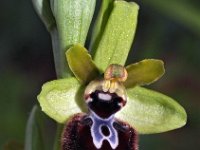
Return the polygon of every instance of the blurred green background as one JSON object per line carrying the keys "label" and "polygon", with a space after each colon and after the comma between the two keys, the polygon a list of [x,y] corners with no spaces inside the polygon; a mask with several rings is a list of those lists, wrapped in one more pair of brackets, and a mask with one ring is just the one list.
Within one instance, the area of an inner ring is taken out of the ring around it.
{"label": "blurred green background", "polygon": [[[176,99],[186,110],[188,114],[188,121],[186,127],[165,133],[152,135],[144,135],[140,136],[140,150],[197,150],[200,146],[200,62],[200,0],[170,0],[166,1],[158,0],[139,0],[135,2],[140,3],[140,9],[138,26],[134,44],[129,56],[128,63],[134,62],[146,58],[156,58],[164,60],[166,69],[166,73],[163,78],[150,87],[162,92]],[[26,122],[32,107],[37,102],[36,97],[40,90],[42,83],[56,78],[54,69],[53,56],[51,46],[51,40],[49,35],[44,26],[36,14],[33,8],[30,0],[1,0],[0,5],[0,149],[3,149],[3,145],[8,141],[12,140],[21,143],[24,141]],[[47,138],[53,137],[55,126],[54,121],[48,121],[49,128],[52,129],[52,135]]]}

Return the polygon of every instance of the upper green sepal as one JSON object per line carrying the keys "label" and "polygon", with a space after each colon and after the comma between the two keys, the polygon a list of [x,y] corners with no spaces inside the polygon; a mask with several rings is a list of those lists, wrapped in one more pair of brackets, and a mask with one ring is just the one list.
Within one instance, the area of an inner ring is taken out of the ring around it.
{"label": "upper green sepal", "polygon": [[128,99],[126,105],[121,111],[116,114],[116,117],[122,120],[127,122],[137,130],[140,134],[144,134],[159,133],[171,130],[182,127],[186,124],[187,116],[185,111],[183,107],[176,102],[176,101],[169,97],[157,92],[140,87],[136,87],[127,90]]}
{"label": "upper green sepal", "polygon": [[79,83],[77,79],[73,78],[68,78],[64,79],[56,80],[45,83],[42,87],[42,89],[38,97],[39,102],[42,109],[47,115],[55,120],[60,123],[63,123],[73,115],[87,110],[85,104],[83,100],[83,94],[84,90]]}
{"label": "upper green sepal", "polygon": [[140,85],[144,85],[149,84],[156,81],[157,80],[165,73],[164,64],[162,60],[152,59],[146,59],[141,61],[127,66],[126,69],[128,73],[128,77],[125,83],[124,84],[126,88],[135,87],[133,86]]}
{"label": "upper green sepal", "polygon": [[90,49],[92,53],[93,54],[94,54],[97,48],[104,31],[106,25],[109,18],[109,16],[112,10],[114,0],[102,0],[101,4],[101,8],[100,8],[96,21],[95,19],[95,23],[93,29],[90,45]]}
{"label": "upper green sepal", "polygon": [[99,76],[99,74],[100,74],[98,69],[94,63],[90,55],[86,49],[80,44],[76,44],[68,50],[66,51],[66,55],[69,66],[71,70],[74,74],[77,79],[83,84],[89,83],[92,80]]}
{"label": "upper green sepal", "polygon": [[94,49],[95,53],[94,56],[94,60],[98,67],[99,68],[103,71],[111,64],[117,64],[124,65],[131,47],[135,32],[136,29],[138,12],[139,7],[136,3],[123,1],[114,1],[113,6],[111,13],[107,22],[101,38],[98,45],[96,50]]}

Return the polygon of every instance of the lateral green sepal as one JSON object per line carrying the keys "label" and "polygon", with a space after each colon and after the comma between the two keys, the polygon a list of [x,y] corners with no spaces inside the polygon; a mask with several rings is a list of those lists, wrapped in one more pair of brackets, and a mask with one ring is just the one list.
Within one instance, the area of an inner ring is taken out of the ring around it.
{"label": "lateral green sepal", "polygon": [[146,59],[141,61],[127,66],[126,69],[128,73],[128,77],[125,83],[124,84],[126,88],[130,88],[135,86],[138,85],[147,85],[156,81],[163,75],[165,71],[164,66],[164,64],[162,60],[152,59]]}
{"label": "lateral green sepal", "polygon": [[89,83],[90,81],[94,79],[98,76],[99,76],[99,71],[95,64],[94,63],[90,55],[86,49],[80,44],[76,44],[68,50],[66,51],[66,55],[69,66],[71,70],[79,81],[83,84]]}
{"label": "lateral green sepal", "polygon": [[187,116],[185,111],[183,107],[179,105],[176,101],[169,97],[157,92],[140,87],[136,87],[127,90],[128,99],[126,105],[121,111],[116,114],[116,117],[122,120],[127,122],[137,130],[140,134],[144,134],[159,133],[171,130],[182,127],[186,124]]}
{"label": "lateral green sepal", "polygon": [[75,78],[71,77],[73,78],[69,78],[51,81],[44,84],[40,93],[37,98],[43,111],[50,117],[60,123],[63,123],[73,115],[77,113],[79,113],[83,111],[86,112],[86,108],[85,103],[83,99],[83,95],[84,89]]}

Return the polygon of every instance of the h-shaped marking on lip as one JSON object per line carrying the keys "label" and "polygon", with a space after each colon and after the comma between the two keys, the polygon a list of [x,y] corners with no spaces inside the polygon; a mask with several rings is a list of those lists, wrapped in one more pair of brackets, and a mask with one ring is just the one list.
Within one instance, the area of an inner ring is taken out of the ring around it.
{"label": "h-shaped marking on lip", "polygon": [[[116,130],[113,125],[114,121],[114,115],[113,115],[106,119],[103,119],[98,116],[93,112],[91,112],[90,117],[91,118],[93,123],[90,129],[93,141],[94,144],[97,149],[100,149],[102,146],[104,140],[107,140],[112,148],[112,149],[116,149],[119,143],[118,134]],[[101,130],[102,126],[106,126],[107,127],[109,131],[109,135],[107,136],[104,135]]]}

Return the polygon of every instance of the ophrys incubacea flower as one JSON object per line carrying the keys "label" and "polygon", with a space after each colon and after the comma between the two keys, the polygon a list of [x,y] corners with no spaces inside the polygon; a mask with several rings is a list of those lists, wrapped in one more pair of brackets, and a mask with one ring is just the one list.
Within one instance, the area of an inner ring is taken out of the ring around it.
{"label": "ophrys incubacea flower", "polygon": [[[77,31],[72,24],[68,29],[67,23],[71,24],[75,20],[76,16],[72,16],[67,20],[56,15],[68,16],[76,13],[64,13],[59,9],[54,9],[61,13],[54,12],[60,34],[62,48],[71,47],[66,53],[68,64],[75,77],[70,77],[49,82],[44,85],[38,98],[43,111],[53,119],[60,123],[65,123],[66,127],[63,133],[63,149],[87,149],[91,150],[100,148],[105,149],[137,149],[137,136],[136,131],[140,134],[158,133],[171,130],[183,126],[186,121],[186,114],[183,108],[176,102],[172,99],[162,94],[140,87],[142,85],[149,84],[160,78],[164,72],[163,61],[152,59],[146,59],[137,63],[124,67],[125,62],[132,43],[137,22],[138,5],[134,3],[130,3],[123,1],[103,0],[102,5],[92,37],[91,48],[94,61],[88,52],[84,47],[84,43],[78,35],[82,35],[81,30],[83,26],[81,23]],[[77,35],[75,39],[67,36],[72,36]],[[71,1],[70,4],[74,3],[76,1]],[[62,11],[67,10],[62,7]],[[102,141],[106,141],[106,146]],[[72,34],[73,32],[80,34]],[[84,33],[84,41],[86,36]],[[109,6],[109,11],[106,10]],[[62,26],[65,29],[61,30]],[[128,145],[128,148],[123,148]],[[70,11],[77,11],[72,9]],[[106,15],[108,18],[104,18]]]}
{"label": "ophrys incubacea flower", "polygon": [[[125,146],[129,145],[131,149],[136,149],[137,141],[136,131],[143,134],[163,132],[183,126],[185,123],[185,111],[179,104],[170,98],[159,93],[140,87],[138,86],[141,85],[149,84],[160,78],[164,73],[164,68],[162,60],[146,59],[137,63],[129,65],[126,67],[116,64],[111,64],[103,75],[96,65],[87,50],[79,44],[75,45],[66,52],[68,63],[75,76],[69,78],[52,81],[45,84],[44,85],[38,98],[43,111],[58,122],[61,123],[66,123],[67,120],[72,117],[64,131],[63,138],[63,149],[67,149],[71,143],[75,143],[69,149],[75,149],[79,146],[89,149],[92,147],[97,149],[101,148],[108,149],[107,144],[103,145],[102,140],[107,141],[110,148],[117,149],[121,146]],[[122,137],[126,139],[125,141],[119,138]],[[85,112],[85,114],[80,114],[81,112]],[[132,140],[132,143],[127,142]]]}

